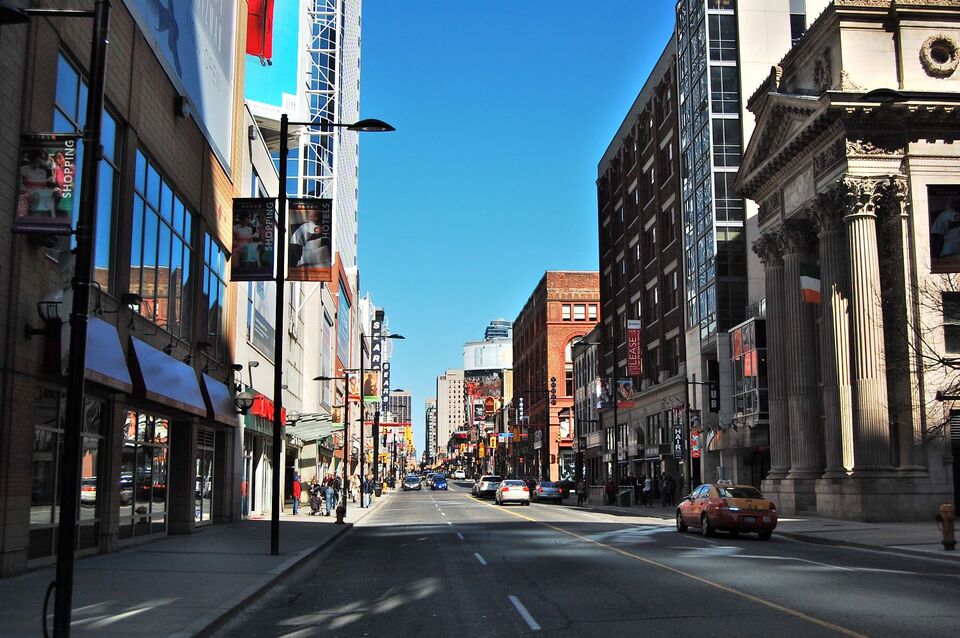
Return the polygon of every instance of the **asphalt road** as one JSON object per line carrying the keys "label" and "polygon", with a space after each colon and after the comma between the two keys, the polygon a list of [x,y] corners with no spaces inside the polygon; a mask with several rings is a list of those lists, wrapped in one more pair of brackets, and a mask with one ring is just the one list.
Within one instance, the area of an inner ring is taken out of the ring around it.
{"label": "asphalt road", "polygon": [[555,636],[794,636],[956,636],[960,625],[960,569],[955,561],[804,543],[777,536],[763,542],[752,536],[705,538],[694,532],[681,534],[659,520],[603,514],[553,504],[500,507],[472,498],[465,484],[453,484],[449,492],[406,492],[395,494],[319,559],[279,585],[217,633],[224,636],[498,636],[536,634]]}

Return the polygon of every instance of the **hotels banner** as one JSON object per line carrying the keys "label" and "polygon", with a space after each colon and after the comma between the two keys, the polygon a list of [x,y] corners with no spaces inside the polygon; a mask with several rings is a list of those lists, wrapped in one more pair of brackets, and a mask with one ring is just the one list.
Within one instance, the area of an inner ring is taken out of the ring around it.
{"label": "hotels banner", "polygon": [[305,198],[289,200],[288,214],[289,222],[289,266],[287,280],[294,281],[332,282],[332,229],[333,203],[332,199]]}

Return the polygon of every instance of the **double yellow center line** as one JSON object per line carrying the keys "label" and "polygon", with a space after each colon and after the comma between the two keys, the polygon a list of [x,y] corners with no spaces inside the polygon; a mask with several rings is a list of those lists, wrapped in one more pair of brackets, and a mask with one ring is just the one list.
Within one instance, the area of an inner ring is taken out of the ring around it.
{"label": "double yellow center line", "polygon": [[[853,638],[867,638],[865,635],[763,598],[754,595],[676,568],[629,551],[609,545],[543,521],[538,520],[513,510],[507,510],[496,506],[492,503],[482,502],[497,510],[545,527],[580,540],[603,548],[621,555],[664,570],[719,590],[748,600],[830,630],[836,633]],[[474,500],[472,496],[463,495],[467,498]]]}

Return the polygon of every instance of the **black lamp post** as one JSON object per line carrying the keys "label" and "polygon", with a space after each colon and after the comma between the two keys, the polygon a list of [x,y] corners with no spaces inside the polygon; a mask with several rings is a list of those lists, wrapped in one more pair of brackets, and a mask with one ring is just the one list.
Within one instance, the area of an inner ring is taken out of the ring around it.
{"label": "black lamp post", "polygon": [[[314,381],[330,381],[343,380],[344,384],[344,401],[343,406],[344,414],[343,431],[344,429],[342,496],[340,505],[337,509],[337,518],[336,523],[340,524],[344,524],[347,511],[347,490],[349,483],[349,465],[351,452],[349,418],[349,388],[350,374],[358,372],[358,369],[343,369],[344,377],[339,377],[319,376],[314,378]],[[362,404],[362,394],[361,396],[361,406]]]}
{"label": "black lamp post", "polygon": [[285,316],[284,293],[287,242],[286,237],[287,210],[287,191],[286,193],[289,126],[345,128],[357,132],[387,132],[396,130],[390,125],[378,119],[365,119],[352,124],[335,123],[321,119],[304,122],[290,122],[285,112],[280,119],[279,185],[278,194],[276,246],[277,256],[276,281],[276,334],[275,341],[273,439],[272,462],[274,470],[272,478],[271,555],[279,555],[279,515],[281,500],[280,486],[281,440],[283,433],[282,410],[282,390],[283,348],[284,332],[282,328]]}
{"label": "black lamp post", "polygon": [[612,370],[610,390],[613,404],[613,476],[613,480],[619,499],[619,475],[620,471],[619,462],[619,434],[618,411],[617,362],[617,341],[615,338],[592,341],[581,341],[589,345],[599,345],[610,349],[612,353]]}
{"label": "black lamp post", "polygon": [[0,2],[0,24],[23,24],[29,22],[30,16],[94,18],[90,58],[90,80],[83,133],[84,147],[79,213],[76,230],[75,267],[72,288],[73,292],[66,409],[60,474],[61,514],[59,523],[55,582],[54,636],[69,636],[70,630],[74,568],[74,552],[77,534],[76,523],[79,500],[81,433],[85,410],[85,359],[94,227],[96,220],[97,194],[109,19],[111,0],[95,0],[93,10],[43,9],[21,9],[6,1]]}

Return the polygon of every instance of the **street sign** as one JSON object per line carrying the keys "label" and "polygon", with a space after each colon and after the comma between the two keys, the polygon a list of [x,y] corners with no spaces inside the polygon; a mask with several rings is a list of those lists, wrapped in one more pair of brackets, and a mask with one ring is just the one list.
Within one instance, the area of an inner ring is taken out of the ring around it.
{"label": "street sign", "polygon": [[683,458],[684,448],[684,436],[682,423],[678,423],[674,426],[673,439],[673,453],[675,459],[680,460]]}

